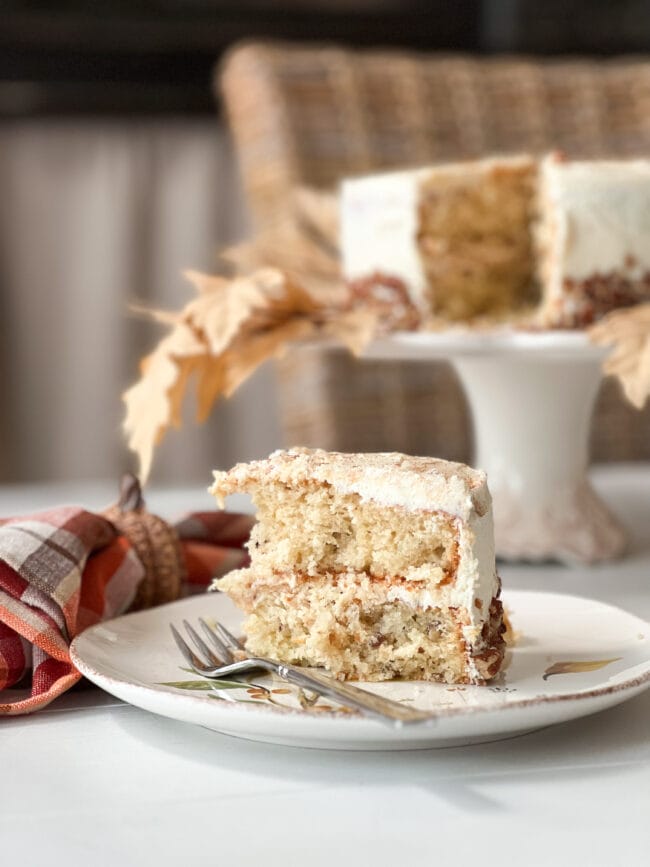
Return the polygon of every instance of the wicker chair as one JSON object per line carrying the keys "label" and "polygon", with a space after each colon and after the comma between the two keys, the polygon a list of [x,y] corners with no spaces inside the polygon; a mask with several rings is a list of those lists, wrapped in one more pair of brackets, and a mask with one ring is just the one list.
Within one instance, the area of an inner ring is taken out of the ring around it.
{"label": "wicker chair", "polygon": [[[332,189],[343,175],[500,153],[539,152],[560,147],[570,156],[635,155],[650,153],[650,61],[623,59],[606,61],[447,57],[383,51],[359,52],[340,48],[248,43],[231,50],[217,78],[230,121],[248,199],[256,225],[263,226],[281,213],[293,185]],[[282,413],[286,442],[349,450],[395,450],[467,460],[471,450],[467,406],[453,371],[447,364],[357,363],[341,352],[308,350],[292,354],[280,364]],[[598,461],[650,459],[650,408],[639,414],[624,404],[614,383],[604,383],[597,405],[592,432],[592,457]]]}

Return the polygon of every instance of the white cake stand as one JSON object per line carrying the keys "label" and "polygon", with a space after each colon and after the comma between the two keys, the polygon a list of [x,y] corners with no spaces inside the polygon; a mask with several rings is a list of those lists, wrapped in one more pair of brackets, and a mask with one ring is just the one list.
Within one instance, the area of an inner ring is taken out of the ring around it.
{"label": "white cake stand", "polygon": [[617,557],[625,546],[623,530],[590,485],[587,474],[589,428],[605,350],[590,343],[584,333],[568,332],[533,333],[502,331],[483,333],[456,330],[442,333],[397,333],[372,342],[362,356],[367,359],[423,361],[446,359],[454,364],[466,391],[473,418],[476,445],[475,466],[486,470],[493,498],[497,555],[504,559],[540,561],[551,559],[567,562],[592,563]]}

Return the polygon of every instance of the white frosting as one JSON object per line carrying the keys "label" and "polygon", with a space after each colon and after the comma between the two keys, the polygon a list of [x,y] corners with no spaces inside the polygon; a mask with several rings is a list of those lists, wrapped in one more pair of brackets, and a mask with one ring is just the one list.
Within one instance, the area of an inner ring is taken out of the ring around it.
{"label": "white frosting", "polygon": [[346,180],[341,185],[341,205],[340,244],[344,276],[351,280],[366,277],[376,271],[401,279],[414,300],[422,298],[426,284],[417,243],[418,221],[418,187],[420,179],[431,172],[427,169],[416,169]]}
{"label": "white frosting", "polygon": [[336,482],[337,491],[358,495],[362,501],[372,501],[384,507],[401,507],[411,511],[425,510],[435,508],[466,520],[474,510],[473,500],[466,483],[456,475],[449,478],[429,479],[426,484],[420,484],[415,472],[396,476],[390,484],[386,484],[385,471],[370,468],[362,479]]}
{"label": "white frosting", "polygon": [[632,278],[639,277],[650,269],[650,162],[645,160],[623,161],[563,161],[551,155],[542,162],[540,184],[541,203],[547,214],[549,233],[544,239],[550,259],[547,275],[551,292],[560,292],[562,277],[582,281],[598,273],[602,275],[616,270]]}
{"label": "white frosting", "polygon": [[409,456],[398,453],[380,453],[350,454],[303,448],[276,451],[264,460],[239,464],[227,472],[214,472],[215,482],[210,491],[221,503],[226,495],[245,489],[258,483],[279,482],[293,486],[310,481],[330,485],[342,493],[351,493],[384,506],[396,506],[411,510],[439,510],[466,521],[476,512],[483,514],[491,508],[485,473],[462,464],[433,458]]}
{"label": "white frosting", "polygon": [[452,607],[463,608],[467,611],[470,621],[463,629],[463,636],[470,647],[475,643],[488,616],[492,599],[496,595],[498,583],[495,565],[494,535],[492,514],[490,510],[483,517],[473,514],[468,523],[460,522],[459,531],[459,561],[455,581],[433,592],[429,589],[416,589],[407,585],[400,585],[391,589],[389,596],[413,607],[421,608],[434,607],[443,604]]}

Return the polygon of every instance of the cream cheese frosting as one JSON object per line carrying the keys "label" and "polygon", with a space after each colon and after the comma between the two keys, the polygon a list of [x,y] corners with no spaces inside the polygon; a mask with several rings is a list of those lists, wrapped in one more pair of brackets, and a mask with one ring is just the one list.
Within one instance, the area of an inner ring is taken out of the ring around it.
{"label": "cream cheese frosting", "polygon": [[418,229],[418,199],[419,181],[430,172],[427,168],[374,175],[343,181],[340,190],[340,243],[344,275],[350,280],[361,279],[376,271],[401,279],[415,302],[423,298],[426,280],[416,240]]}
{"label": "cream cheese frosting", "polygon": [[555,231],[553,250],[548,252],[556,261],[558,273],[569,279],[584,280],[595,274],[607,274],[613,271],[625,271],[638,278],[650,269],[650,162],[645,160],[613,161],[567,161],[552,155],[542,161],[540,183],[546,207],[552,209]]}
{"label": "cream cheese frosting", "polygon": [[363,500],[371,500],[385,506],[398,506],[411,510],[439,510],[466,521],[475,513],[482,515],[490,508],[490,498],[485,473],[462,464],[434,458],[410,456],[394,452],[354,454],[331,452],[318,449],[295,448],[273,452],[267,459],[238,464],[227,472],[214,471],[215,482],[209,491],[222,503],[225,495],[245,488],[247,483],[259,479],[295,484],[308,480],[332,485],[342,492],[357,494]]}

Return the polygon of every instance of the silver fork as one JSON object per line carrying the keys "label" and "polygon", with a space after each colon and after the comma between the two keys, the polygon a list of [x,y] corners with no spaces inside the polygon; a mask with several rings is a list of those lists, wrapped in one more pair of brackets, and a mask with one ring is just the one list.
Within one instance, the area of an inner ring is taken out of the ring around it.
{"label": "silver fork", "polygon": [[264,670],[275,674],[285,681],[300,688],[314,692],[360,711],[364,714],[387,724],[397,727],[407,724],[435,720],[435,716],[429,712],[413,709],[347,683],[338,681],[313,669],[306,670],[266,658],[249,656],[242,645],[222,624],[215,622],[213,630],[203,618],[199,618],[200,625],[212,648],[208,645],[187,621],[182,621],[186,631],[200,655],[194,652],[172,623],[170,628],[178,648],[191,669],[201,676],[213,679],[226,678],[256,670]]}

